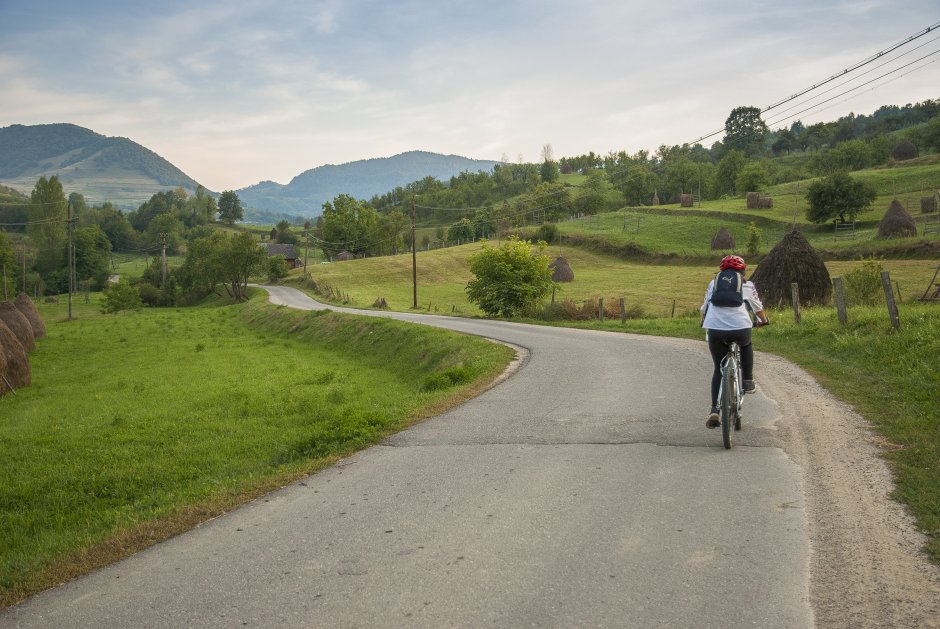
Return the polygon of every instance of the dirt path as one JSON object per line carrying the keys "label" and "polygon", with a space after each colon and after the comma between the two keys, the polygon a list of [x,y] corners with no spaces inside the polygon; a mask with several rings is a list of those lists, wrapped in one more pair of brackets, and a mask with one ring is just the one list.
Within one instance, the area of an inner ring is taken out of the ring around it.
{"label": "dirt path", "polygon": [[762,354],[758,359],[758,370],[766,375],[760,382],[767,395],[778,402],[781,416],[777,426],[786,451],[800,466],[805,486],[808,534],[811,541],[811,596],[817,627],[940,627],[940,569],[926,560],[922,550],[925,539],[904,507],[890,498],[893,488],[890,469],[882,456],[878,437],[871,432],[867,421],[819,386],[805,371],[778,357]]}

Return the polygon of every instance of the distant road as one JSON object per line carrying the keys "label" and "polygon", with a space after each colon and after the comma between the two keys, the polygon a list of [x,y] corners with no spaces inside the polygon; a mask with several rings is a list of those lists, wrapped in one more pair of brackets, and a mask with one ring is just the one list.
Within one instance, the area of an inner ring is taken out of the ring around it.
{"label": "distant road", "polygon": [[[722,449],[720,434],[704,427],[711,364],[703,342],[402,313],[370,313],[485,336],[526,349],[524,364],[513,376],[463,406],[410,428],[315,475],[108,568],[41,595],[0,616],[1,627],[377,626],[466,627],[812,627],[816,620],[811,604],[807,515],[800,470],[781,447],[776,428],[777,405],[760,392],[748,397],[744,426],[732,451]],[[267,286],[272,301],[297,308],[324,308],[296,290]]]}

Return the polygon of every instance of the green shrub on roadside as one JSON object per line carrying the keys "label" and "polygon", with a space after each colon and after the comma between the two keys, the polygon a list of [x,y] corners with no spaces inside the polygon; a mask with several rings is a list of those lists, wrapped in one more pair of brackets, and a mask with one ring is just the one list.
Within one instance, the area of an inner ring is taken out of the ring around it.
{"label": "green shrub on roadside", "polygon": [[848,305],[875,305],[880,302],[883,289],[880,273],[883,269],[882,264],[873,257],[863,261],[862,265],[846,273],[843,279],[846,293],[846,298]]}
{"label": "green shrub on roadside", "polygon": [[140,294],[137,287],[131,285],[126,278],[122,278],[116,283],[111,285],[108,289],[104,291],[104,297],[102,308],[102,313],[115,313],[124,310],[140,309],[143,305]]}

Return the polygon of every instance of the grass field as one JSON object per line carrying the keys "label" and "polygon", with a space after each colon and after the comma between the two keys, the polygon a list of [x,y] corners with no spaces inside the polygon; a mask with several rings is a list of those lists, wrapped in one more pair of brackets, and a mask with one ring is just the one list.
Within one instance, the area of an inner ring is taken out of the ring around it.
{"label": "grass field", "polygon": [[393,321],[277,308],[255,300],[247,304],[101,314],[96,303],[76,305],[74,320],[66,321],[64,304],[40,304],[49,334],[31,355],[32,385],[3,398],[0,485],[0,607],[151,544],[335,460],[467,395],[474,387],[500,373],[513,354],[508,348],[479,339]]}

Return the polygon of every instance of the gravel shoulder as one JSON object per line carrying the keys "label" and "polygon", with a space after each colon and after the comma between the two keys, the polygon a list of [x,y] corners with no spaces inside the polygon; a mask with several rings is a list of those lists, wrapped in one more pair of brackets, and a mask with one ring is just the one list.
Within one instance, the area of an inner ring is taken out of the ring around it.
{"label": "gravel shoulder", "polygon": [[940,627],[940,570],[921,552],[926,540],[905,508],[891,498],[894,487],[890,467],[882,456],[881,441],[864,418],[819,386],[809,374],[782,358],[762,353],[756,362],[762,389],[779,407],[778,433],[785,450],[801,469],[806,502],[807,530],[811,545],[810,566],[810,594],[817,627]]}

